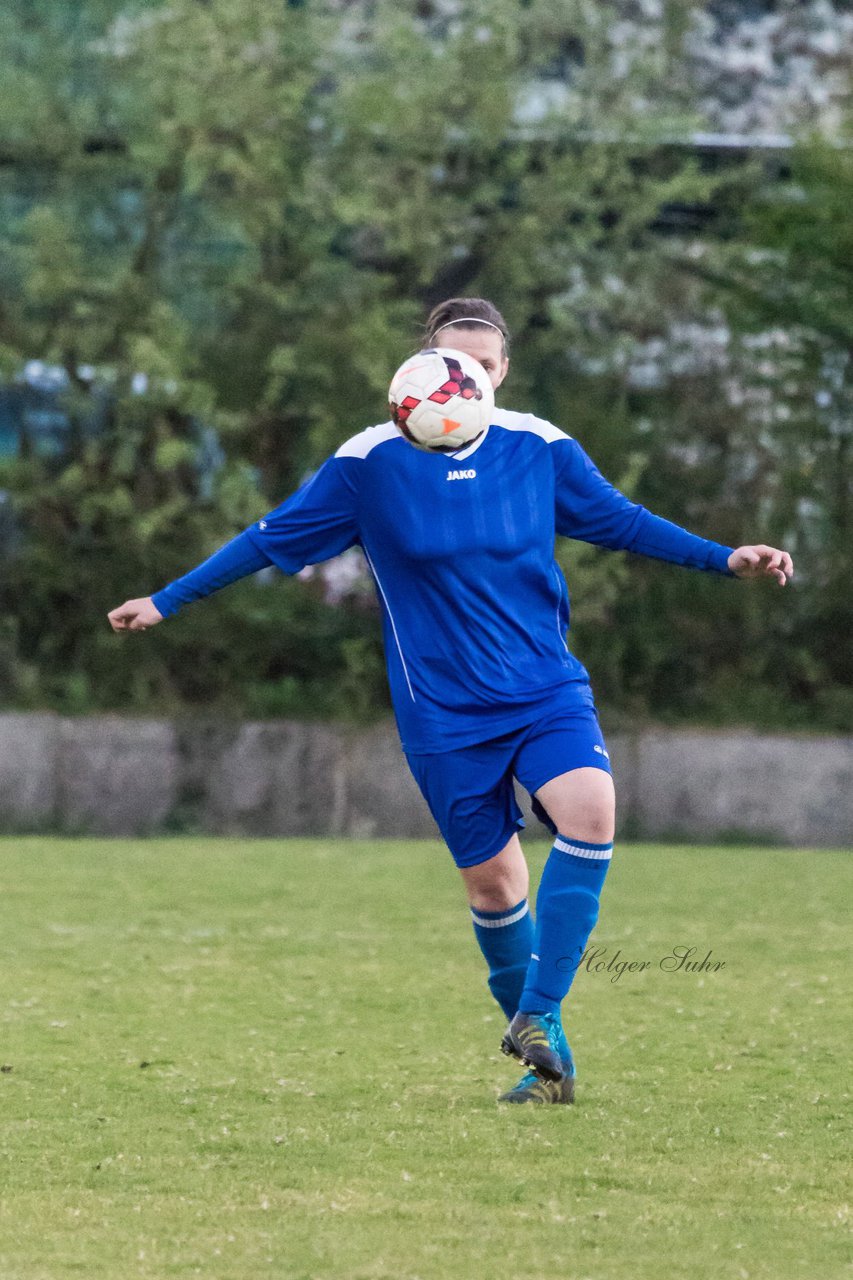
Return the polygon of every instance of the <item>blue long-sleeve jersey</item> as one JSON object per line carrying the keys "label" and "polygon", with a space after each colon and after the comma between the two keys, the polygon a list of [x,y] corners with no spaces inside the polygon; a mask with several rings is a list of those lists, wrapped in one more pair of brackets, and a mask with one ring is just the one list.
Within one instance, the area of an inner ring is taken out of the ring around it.
{"label": "blue long-sleeve jersey", "polygon": [[153,597],[164,617],[186,602],[270,563],[289,574],[360,544],[374,578],[381,607],[388,677],[402,744],[409,754],[440,752],[490,739],[538,719],[558,692],[563,704],[593,705],[587,671],[568,649],[569,601],[565,580],[554,558],[555,534],[725,574],[731,549],[696,536],[632,503],[603,477],[577,442],[550,424],[531,415],[497,409],[486,433],[474,445],[448,456],[413,449],[391,422],[367,429],[343,444],[305,485],[211,560]]}

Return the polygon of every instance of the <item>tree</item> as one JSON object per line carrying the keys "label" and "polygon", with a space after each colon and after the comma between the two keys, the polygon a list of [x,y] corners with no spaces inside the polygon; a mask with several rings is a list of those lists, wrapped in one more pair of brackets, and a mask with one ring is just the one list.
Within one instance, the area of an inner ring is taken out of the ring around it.
{"label": "tree", "polygon": [[[386,707],[375,621],[362,601],[331,607],[317,584],[281,583],[271,592],[246,584],[155,633],[121,662],[100,615],[122,595],[150,590],[187,567],[296,485],[348,434],[384,416],[388,374],[420,338],[418,323],[429,304],[458,291],[496,297],[516,334],[507,400],[528,404],[577,435],[609,476],[665,514],[724,539],[746,523],[727,486],[745,453],[733,436],[761,434],[746,411],[734,413],[730,430],[714,411],[718,374],[682,375],[644,391],[635,372],[645,346],[668,340],[685,316],[708,318],[706,286],[681,269],[704,243],[701,231],[678,226],[682,211],[710,207],[722,183],[671,142],[689,98],[677,37],[689,5],[671,6],[636,45],[626,45],[608,7],[585,0],[474,0],[469,4],[281,4],[279,0],[170,0],[162,5],[54,4],[8,5],[0,19],[0,57],[13,71],[0,87],[0,203],[6,230],[0,269],[0,356],[10,377],[33,355],[66,369],[73,443],[61,466],[31,457],[4,464],[1,484],[14,491],[27,539],[1,590],[9,618],[5,663],[19,699],[68,706],[226,705],[252,711]],[[705,621],[719,585],[580,548],[560,548],[580,589],[575,617],[581,650],[612,702],[634,709],[706,709],[747,671],[743,654],[723,660]],[[215,427],[228,459],[209,495],[199,495],[195,450],[201,425]],[[729,635],[763,607],[731,592],[724,596]],[[87,430],[92,381],[108,408],[104,431]],[[688,405],[702,395],[702,420]]]}
{"label": "tree", "polygon": [[[770,647],[752,675],[766,684],[771,671],[784,697],[842,729],[853,724],[853,669],[848,644],[838,641],[853,630],[853,571],[849,551],[853,536],[853,460],[850,453],[853,416],[853,244],[847,211],[853,198],[853,151],[843,134],[834,143],[814,137],[799,143],[780,165],[770,166],[724,216],[727,235],[681,266],[707,286],[705,297],[722,309],[731,332],[731,355],[725,372],[739,404],[740,447],[730,430],[726,447],[737,461],[741,506],[755,513],[791,544],[800,565],[795,599],[775,602],[778,643]],[[768,621],[765,613],[753,619],[752,636]]]}

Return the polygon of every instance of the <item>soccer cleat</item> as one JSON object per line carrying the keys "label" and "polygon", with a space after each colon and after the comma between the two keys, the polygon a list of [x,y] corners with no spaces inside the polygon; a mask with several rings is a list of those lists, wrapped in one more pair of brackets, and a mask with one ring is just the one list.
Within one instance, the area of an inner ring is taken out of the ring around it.
{"label": "soccer cleat", "polygon": [[518,1058],[543,1081],[560,1081],[573,1073],[572,1059],[558,1014],[529,1014],[518,1011],[512,1020],[501,1042],[501,1049],[505,1054]]}
{"label": "soccer cleat", "polygon": [[539,1104],[573,1104],[575,1080],[573,1071],[563,1076],[560,1081],[548,1081],[540,1079],[535,1073],[529,1072],[512,1088],[499,1096],[498,1102],[514,1104],[530,1103]]}

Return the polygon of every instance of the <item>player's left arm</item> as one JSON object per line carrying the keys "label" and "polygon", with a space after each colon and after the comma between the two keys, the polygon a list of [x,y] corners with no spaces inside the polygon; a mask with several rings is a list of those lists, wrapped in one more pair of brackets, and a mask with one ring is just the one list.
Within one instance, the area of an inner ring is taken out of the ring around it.
{"label": "player's left arm", "polygon": [[698,536],[634,503],[607,481],[578,443],[567,437],[548,446],[554,451],[556,486],[556,529],[559,534],[613,549],[620,549],[690,567],[750,579],[769,577],[783,587],[793,575],[792,559],[786,551],[760,544],[732,548]]}
{"label": "player's left arm", "polygon": [[794,571],[792,559],[789,553],[763,544],[741,546],[733,550],[728,559],[729,570],[736,577],[750,579],[765,577],[774,578],[780,586],[784,586],[793,577]]}

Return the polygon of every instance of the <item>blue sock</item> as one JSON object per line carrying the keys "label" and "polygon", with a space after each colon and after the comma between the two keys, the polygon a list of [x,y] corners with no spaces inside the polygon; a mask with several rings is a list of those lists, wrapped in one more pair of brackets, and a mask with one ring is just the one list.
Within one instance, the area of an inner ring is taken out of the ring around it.
{"label": "blue sock", "polygon": [[517,1011],[533,948],[533,923],[527,900],[525,899],[513,907],[497,913],[471,909],[474,931],[479,945],[489,967],[488,986],[509,1021]]}
{"label": "blue sock", "polygon": [[532,955],[519,1005],[520,1010],[526,1013],[557,1013],[570,987],[590,934],[597,920],[600,894],[610,864],[612,844],[594,844],[558,835],[544,868],[537,897],[537,920]]}

